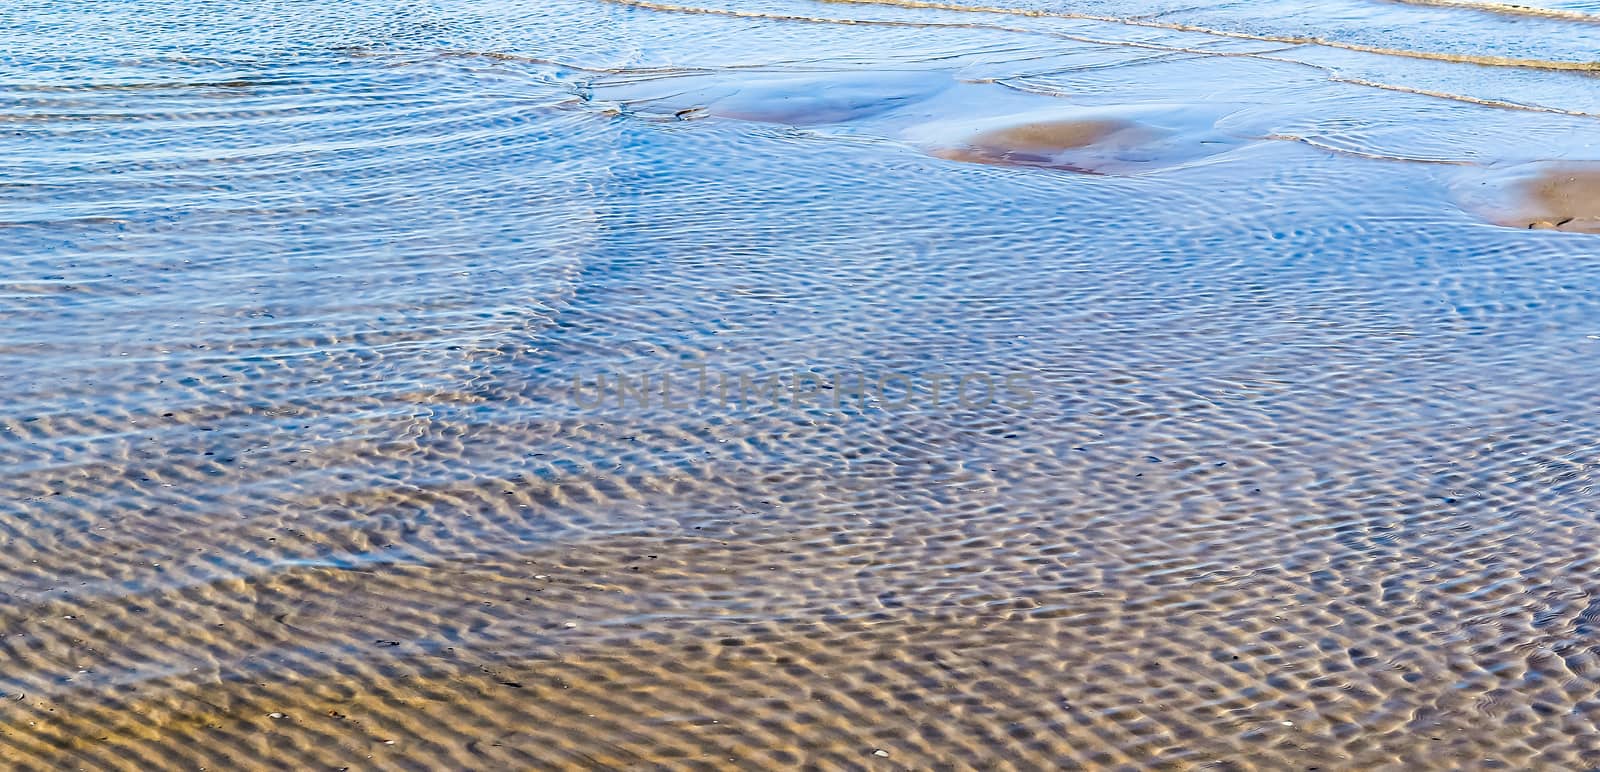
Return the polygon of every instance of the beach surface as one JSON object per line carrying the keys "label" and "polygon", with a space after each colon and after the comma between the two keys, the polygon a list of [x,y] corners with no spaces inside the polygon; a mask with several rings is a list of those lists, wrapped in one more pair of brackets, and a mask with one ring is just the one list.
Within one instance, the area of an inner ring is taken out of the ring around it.
{"label": "beach surface", "polygon": [[1361,0],[1196,5],[1190,0],[1020,0],[1003,6],[902,0],[469,0],[217,3],[19,0],[0,9],[11,51],[0,66],[0,766],[17,769],[1580,769],[1600,767],[1600,451],[1600,4]]}

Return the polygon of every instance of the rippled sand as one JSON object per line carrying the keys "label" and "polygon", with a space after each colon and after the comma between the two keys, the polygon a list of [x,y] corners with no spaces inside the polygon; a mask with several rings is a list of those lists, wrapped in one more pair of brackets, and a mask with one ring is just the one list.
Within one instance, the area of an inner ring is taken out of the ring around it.
{"label": "rippled sand", "polygon": [[[14,769],[1582,769],[1600,766],[1600,602],[1594,599],[1598,325],[1593,81],[1582,68],[1600,27],[1580,18],[1421,3],[1264,3],[1242,6],[1096,0],[1079,9],[784,0],[677,5],[593,0],[352,3],[26,3],[0,11],[25,55],[0,60],[12,100],[0,104],[0,369],[0,760]],[[810,384],[735,403],[708,385],[743,379]],[[974,401],[959,385],[975,374],[1028,389]],[[903,399],[848,385],[890,374],[914,385]]]}

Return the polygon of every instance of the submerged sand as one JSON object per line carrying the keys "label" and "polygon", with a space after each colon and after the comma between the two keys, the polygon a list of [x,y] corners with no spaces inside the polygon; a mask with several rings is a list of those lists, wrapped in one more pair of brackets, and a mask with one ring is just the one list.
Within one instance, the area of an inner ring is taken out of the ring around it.
{"label": "submerged sand", "polygon": [[[24,3],[16,56],[0,60],[17,98],[0,104],[0,243],[0,766],[19,770],[392,769],[1600,769],[1600,523],[1596,522],[1600,276],[1594,236],[1539,232],[1591,228],[1596,177],[1585,145],[1590,119],[1354,83],[1388,66],[1434,92],[1500,82],[1489,64],[1416,70],[1303,44],[1080,19],[789,0],[696,9],[560,0],[299,5]],[[1516,67],[1519,100],[1591,93]],[[1027,399],[969,400],[962,382],[1024,383]],[[781,387],[754,402],[727,399],[714,384],[775,378]],[[1532,30],[1523,16],[1493,31],[1524,46],[1579,44]],[[1164,13],[1265,14],[1264,25],[1312,23],[1251,4]],[[914,380],[912,399],[861,392],[878,377]]]}

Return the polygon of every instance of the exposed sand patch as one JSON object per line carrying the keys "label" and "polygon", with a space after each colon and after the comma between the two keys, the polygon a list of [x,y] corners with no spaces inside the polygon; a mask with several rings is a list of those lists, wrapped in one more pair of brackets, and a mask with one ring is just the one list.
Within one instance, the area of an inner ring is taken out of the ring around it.
{"label": "exposed sand patch", "polygon": [[1030,123],[983,132],[970,138],[960,146],[935,149],[934,154],[945,159],[979,163],[1043,166],[1095,173],[1106,164],[1082,162],[1087,158],[1133,148],[1157,135],[1145,127],[1122,121],[1095,120],[1069,121]]}
{"label": "exposed sand patch", "polygon": [[1148,108],[1121,107],[1056,109],[973,122],[931,124],[913,131],[910,138],[927,148],[930,154],[950,160],[989,164],[1044,167],[1094,174],[1131,174],[1174,166],[1219,153],[1240,144],[1240,140],[1220,134],[1215,128],[1216,112],[1180,106]]}
{"label": "exposed sand patch", "polygon": [[1498,225],[1528,229],[1549,229],[1581,233],[1600,233],[1600,162],[1543,162],[1523,165],[1475,176],[1458,186],[1457,192],[1463,207]]}

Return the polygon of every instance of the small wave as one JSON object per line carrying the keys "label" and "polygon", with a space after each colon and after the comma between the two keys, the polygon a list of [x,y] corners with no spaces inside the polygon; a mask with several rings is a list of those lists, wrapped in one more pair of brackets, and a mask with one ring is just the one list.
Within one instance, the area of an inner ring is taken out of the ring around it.
{"label": "small wave", "polygon": [[1430,7],[1452,8],[1500,14],[1590,23],[1600,23],[1600,14],[1571,10],[1493,2],[1476,2],[1472,0],[1388,0],[1400,4]]}
{"label": "small wave", "polygon": [[[1598,113],[1539,104],[1486,98],[1347,76],[1326,65],[1265,53],[1224,52],[1138,41],[1117,41],[1063,33],[987,24],[965,24],[877,19],[851,19],[678,5],[647,0],[598,0],[607,3],[671,13],[700,14],[738,18],[828,24],[899,27],[990,29],[1020,33],[1041,34],[1098,45],[1119,46],[1210,56],[1234,56],[1299,65],[1323,71],[1333,80],[1348,84],[1497,108],[1585,117],[1600,117]],[[1076,13],[960,6],[911,0],[821,0],[828,3],[869,4],[982,13],[1011,14],[1018,16],[1081,19],[1202,33],[1231,38],[1304,45],[1318,45],[1367,53],[1451,62],[1568,71],[1600,71],[1600,63],[1552,62],[1546,67],[1536,60],[1467,57],[1427,52],[1409,52],[1300,38],[1260,36],[1211,30],[1199,27]]]}
{"label": "small wave", "polygon": [[[1600,72],[1600,61],[1575,61],[1461,54],[1367,45],[1305,35],[1279,35],[1259,34],[1213,28],[1201,25],[1159,21],[1152,19],[1075,12],[983,6],[969,6],[925,0],[820,0],[831,3],[861,5],[874,5],[1037,18],[1055,18],[1094,21],[1140,27],[1206,34],[1227,38],[1298,45],[1314,45],[1388,56],[1500,67],[1510,67],[1557,71]],[[658,5],[644,0],[607,0],[648,7]]]}

